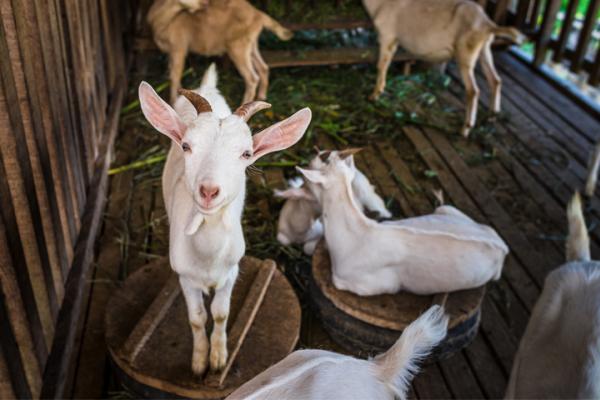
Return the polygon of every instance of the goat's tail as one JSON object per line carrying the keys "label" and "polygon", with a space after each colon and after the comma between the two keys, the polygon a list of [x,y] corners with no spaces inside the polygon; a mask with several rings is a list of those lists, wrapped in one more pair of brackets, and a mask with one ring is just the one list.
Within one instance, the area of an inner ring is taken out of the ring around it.
{"label": "goat's tail", "polygon": [[374,361],[377,365],[378,375],[394,393],[398,397],[402,399],[406,398],[407,391],[413,376],[418,372],[418,362],[428,356],[436,345],[443,340],[447,332],[448,317],[444,313],[442,306],[434,305],[406,328],[396,343],[385,353],[377,357]]}
{"label": "goat's tail", "polygon": [[490,31],[497,37],[503,38],[509,40],[514,43],[518,45],[522,44],[526,41],[527,37],[517,29],[513,27],[494,26]]}
{"label": "goat's tail", "polygon": [[589,237],[583,214],[581,200],[579,192],[576,192],[569,203],[567,207],[568,231],[568,235],[566,243],[566,257],[567,261],[587,261],[591,260],[590,253]]}
{"label": "goat's tail", "polygon": [[290,40],[293,36],[293,32],[283,26],[277,21],[265,13],[263,13],[263,26],[267,29],[274,33],[278,38],[284,41]]}
{"label": "goat's tail", "polygon": [[201,87],[206,89],[211,88],[217,88],[218,76],[215,63],[214,62],[210,64],[210,65],[206,70],[203,76],[201,83]]}
{"label": "goat's tail", "polygon": [[588,173],[584,194],[588,197],[593,197],[597,183],[598,173],[600,165],[600,142],[598,142],[595,147],[589,164]]}

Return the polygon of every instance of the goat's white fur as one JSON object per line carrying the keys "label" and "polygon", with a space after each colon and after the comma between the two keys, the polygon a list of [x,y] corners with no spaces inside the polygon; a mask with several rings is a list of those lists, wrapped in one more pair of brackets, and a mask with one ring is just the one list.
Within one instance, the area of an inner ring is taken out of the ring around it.
{"label": "goat's white fur", "polygon": [[546,278],[543,290],[534,308],[514,361],[506,396],[506,398],[600,398],[600,261],[589,261],[589,239],[582,213],[579,195],[576,193],[568,208],[569,236],[567,240],[567,263],[550,273]]}
{"label": "goat's white fur", "polygon": [[[303,250],[308,255],[312,255],[317,243],[323,235],[323,227],[320,219],[321,209],[317,200],[311,190],[311,185],[309,181],[306,184],[294,187],[293,185],[285,191],[274,190],[275,196],[287,199],[281,209],[278,221],[278,231],[277,238],[280,243],[286,245],[297,243],[304,243]],[[352,190],[356,200],[362,210],[376,212],[381,218],[390,218],[391,214],[385,206],[383,199],[375,192],[375,188],[361,171],[355,167],[355,176],[352,182]],[[310,169],[319,169],[325,165],[320,156],[321,152],[309,162]],[[337,157],[338,151],[326,152]]]}
{"label": "goat's white fur", "polygon": [[[210,340],[210,368],[217,370],[223,368],[227,359],[226,330],[231,294],[239,270],[238,263],[246,250],[241,223],[245,192],[245,169],[262,155],[289,147],[299,140],[310,122],[311,114],[309,109],[305,109],[253,136],[244,120],[231,112],[216,86],[217,77],[214,64],[206,72],[201,85],[196,91],[210,103],[213,111],[199,113],[186,98],[178,97],[174,110],[155,93],[151,86],[144,82],[140,85],[139,92],[142,111],[150,123],[158,130],[172,139],[172,145],[167,158],[162,177],[164,201],[170,225],[169,248],[170,265],[178,275],[187,306],[193,337],[192,371],[201,375],[207,367],[209,346],[205,328],[207,316],[203,301],[203,294],[216,291],[210,307],[214,325]],[[202,196],[202,186],[208,183],[219,189],[210,199]]]}
{"label": "goat's white fur", "polygon": [[500,112],[500,100],[501,80],[494,66],[491,45],[496,35],[520,44],[525,37],[513,28],[497,26],[486,14],[482,7],[475,2],[460,0],[362,0],[373,22],[378,34],[379,48],[378,75],[372,98],[376,98],[383,93],[385,87],[387,71],[398,46],[400,46],[412,55],[429,62],[444,63],[453,59],[457,62],[460,74],[465,87],[467,101],[465,121],[461,134],[466,137],[476,121],[477,107],[479,92],[475,78],[474,69],[479,59],[490,88],[491,95],[490,108],[495,112]]}
{"label": "goat's white fur", "polygon": [[418,371],[418,362],[428,356],[431,351],[446,335],[448,319],[440,306],[433,306],[405,329],[398,341],[385,353],[371,360],[363,360],[323,350],[300,350],[293,353],[239,388],[227,398],[228,400],[277,399],[308,399],[312,400],[347,399],[406,399],[409,385],[413,377]]}
{"label": "goat's white fur", "polygon": [[332,279],[336,288],[350,291],[363,296],[397,292],[403,290],[418,294],[428,294],[460,290],[480,286],[492,279],[498,279],[501,274],[504,259],[508,252],[507,246],[492,228],[477,223],[454,207],[444,206],[437,208],[433,214],[414,218],[379,223],[365,217],[358,207],[350,189],[354,171],[352,158],[334,160],[330,158],[329,164],[320,170],[300,170],[307,179],[315,183],[316,196],[322,206],[324,233],[332,264]]}

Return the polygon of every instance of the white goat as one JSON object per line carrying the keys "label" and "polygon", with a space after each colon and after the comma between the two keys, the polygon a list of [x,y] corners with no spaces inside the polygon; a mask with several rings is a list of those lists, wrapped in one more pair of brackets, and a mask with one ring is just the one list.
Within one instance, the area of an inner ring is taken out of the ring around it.
{"label": "white goat", "polygon": [[467,137],[476,120],[479,91],[475,79],[474,68],[479,58],[482,68],[491,90],[491,108],[493,112],[500,112],[501,80],[494,66],[491,46],[495,36],[503,37],[517,43],[524,41],[524,36],[514,28],[497,26],[486,14],[482,7],[475,2],[463,0],[363,0],[364,6],[372,19],[378,34],[379,48],[378,75],[372,98],[377,99],[383,92],[385,87],[387,71],[398,45],[414,56],[429,62],[444,63],[453,59],[457,62],[466,91],[467,100],[465,121],[461,134]]}
{"label": "white goat", "polygon": [[[309,255],[313,254],[316,245],[323,234],[323,228],[320,220],[321,208],[311,189],[312,184],[308,182],[301,186],[291,187],[285,191],[274,190],[275,196],[287,199],[282,208],[279,216],[277,240],[286,246],[293,243],[304,243],[304,253]],[[367,178],[359,169],[355,167],[355,176],[352,182],[352,190],[356,200],[363,211],[367,210],[377,213],[380,218],[391,218],[391,213],[387,209],[383,200],[377,194],[374,187]],[[332,155],[342,157],[346,157],[359,151],[361,149],[349,149],[341,151],[319,151],[309,164],[310,169],[320,169],[325,165],[327,156]]]}
{"label": "white goat", "polygon": [[308,180],[315,184],[315,191],[323,210],[323,222],[325,239],[331,256],[333,282],[336,288],[350,291],[363,296],[397,292],[403,290],[418,294],[428,294],[473,288],[500,277],[504,259],[508,252],[507,246],[492,228],[478,224],[454,207],[444,206],[437,208],[433,214],[414,218],[379,223],[365,217],[356,204],[350,185],[354,175],[353,156],[343,159],[331,156],[327,166],[319,170],[305,170],[298,168]]}
{"label": "white goat", "polygon": [[446,335],[448,319],[440,306],[433,306],[405,329],[398,341],[385,353],[371,360],[363,360],[323,350],[298,350],[243,385],[230,395],[226,400],[277,399],[294,399],[317,400],[342,399],[346,400],[357,399],[367,399],[392,400],[396,398],[405,399],[412,378],[418,371],[417,363],[427,357],[431,351]]}
{"label": "white goat", "polygon": [[514,361],[506,396],[508,398],[579,398],[583,399],[600,398],[600,262],[590,260],[589,238],[582,213],[580,195],[576,193],[568,206],[567,212],[569,231],[567,242],[567,263],[550,273],[546,278],[543,290],[534,308]]}
{"label": "white goat", "polygon": [[214,288],[215,294],[211,306],[214,325],[210,340],[210,368],[216,370],[221,369],[227,361],[226,330],[232,289],[238,273],[238,263],[246,250],[241,223],[245,192],[245,169],[263,155],[289,147],[301,138],[311,119],[309,108],[302,109],[290,117],[252,136],[246,121],[256,112],[271,105],[263,102],[252,102],[241,107],[232,113],[216,87],[216,70],[212,65],[206,73],[201,87],[194,91],[183,90],[175,105],[176,111],[160,98],[148,83],[142,82],[138,90],[142,109],[147,120],[160,132],[171,138],[172,143],[163,173],[163,196],[170,224],[170,264],[178,275],[188,309],[188,314],[193,336],[192,371],[201,375],[207,367],[209,345],[205,329],[207,315],[203,302],[203,294]]}

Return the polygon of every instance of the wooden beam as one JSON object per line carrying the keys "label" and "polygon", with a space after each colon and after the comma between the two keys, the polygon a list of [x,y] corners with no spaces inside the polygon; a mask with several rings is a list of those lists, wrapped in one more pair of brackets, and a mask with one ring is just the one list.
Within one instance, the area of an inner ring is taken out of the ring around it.
{"label": "wooden beam", "polygon": [[579,34],[578,41],[574,56],[572,60],[570,68],[573,72],[577,73],[581,71],[585,58],[593,31],[597,23],[598,12],[600,9],[600,0],[592,0],[589,4],[586,12],[586,16],[583,27]]}
{"label": "wooden beam", "polygon": [[561,0],[549,0],[547,3],[543,18],[543,20],[539,35],[537,39],[535,48],[534,65],[539,67],[545,60],[546,54],[551,42],[551,37],[554,26],[561,3]]}

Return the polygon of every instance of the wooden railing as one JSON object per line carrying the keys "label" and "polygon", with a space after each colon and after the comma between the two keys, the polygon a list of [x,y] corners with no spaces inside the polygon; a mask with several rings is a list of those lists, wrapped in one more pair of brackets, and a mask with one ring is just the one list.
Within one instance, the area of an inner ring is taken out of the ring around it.
{"label": "wooden railing", "polygon": [[125,50],[123,46],[123,29],[128,25],[129,1],[87,0],[3,0],[0,4],[0,398],[68,397],[69,365],[76,355],[78,326],[93,253],[93,245],[102,214],[110,152],[117,129],[119,110],[125,87]]}

